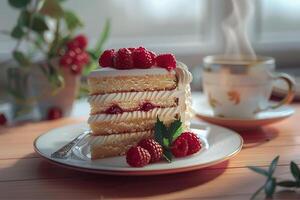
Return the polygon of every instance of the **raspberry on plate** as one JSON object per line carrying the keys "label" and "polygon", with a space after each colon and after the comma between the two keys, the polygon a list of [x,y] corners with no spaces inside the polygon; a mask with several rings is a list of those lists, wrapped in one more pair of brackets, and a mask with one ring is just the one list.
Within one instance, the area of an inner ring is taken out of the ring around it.
{"label": "raspberry on plate", "polygon": [[149,152],[151,156],[150,163],[153,163],[158,161],[162,158],[163,152],[162,146],[157,142],[153,139],[144,139],[139,142],[138,145],[139,146],[145,149]]}
{"label": "raspberry on plate", "polygon": [[188,143],[186,139],[182,137],[179,136],[173,143],[171,149],[172,154],[176,157],[182,157],[187,156],[188,150]]}
{"label": "raspberry on plate", "polygon": [[130,69],[134,68],[133,62],[132,55],[131,51],[127,48],[120,48],[116,54],[115,64],[114,67],[118,69]]}
{"label": "raspberry on plate", "polygon": [[149,164],[151,157],[150,153],[145,149],[139,146],[135,147],[131,147],[127,152],[126,156],[126,160],[129,165],[133,167],[142,167],[148,164]]}
{"label": "raspberry on plate", "polygon": [[133,63],[134,61],[134,67],[138,68],[142,68],[146,69],[149,68],[154,65],[155,61],[153,58],[153,55],[146,49],[142,47],[140,47],[136,49],[132,52]]}
{"label": "raspberry on plate", "polygon": [[179,137],[183,138],[187,141],[188,145],[188,150],[187,155],[190,155],[195,153],[199,151],[200,151],[201,147],[201,143],[199,139],[196,134],[195,134],[191,132],[186,132],[182,133]]}
{"label": "raspberry on plate", "polygon": [[114,62],[113,61],[115,56],[115,52],[114,49],[109,49],[111,50],[105,50],[100,57],[98,63],[99,61],[99,65],[103,67],[112,67],[114,66]]}
{"label": "raspberry on plate", "polygon": [[156,65],[163,68],[167,69],[169,71],[176,68],[176,60],[174,55],[172,54],[161,54],[156,57]]}

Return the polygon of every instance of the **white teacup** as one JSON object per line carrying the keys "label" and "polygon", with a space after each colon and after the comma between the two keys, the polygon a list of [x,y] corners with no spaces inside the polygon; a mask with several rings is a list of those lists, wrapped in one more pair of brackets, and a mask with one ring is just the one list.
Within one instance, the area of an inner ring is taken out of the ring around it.
{"label": "white teacup", "polygon": [[[274,73],[275,65],[274,59],[270,57],[257,57],[256,59],[244,58],[243,60],[233,57],[229,58],[224,56],[209,56],[204,58],[204,67],[202,75],[204,93],[207,95],[208,101],[213,110],[215,116],[230,118],[254,118],[257,113],[269,109],[274,109],[291,102],[295,94],[294,85],[295,85],[294,81],[289,75],[282,73]],[[278,79],[282,79],[288,84],[289,88],[288,94],[282,101],[275,105],[270,104],[269,99],[271,95],[273,82]]]}

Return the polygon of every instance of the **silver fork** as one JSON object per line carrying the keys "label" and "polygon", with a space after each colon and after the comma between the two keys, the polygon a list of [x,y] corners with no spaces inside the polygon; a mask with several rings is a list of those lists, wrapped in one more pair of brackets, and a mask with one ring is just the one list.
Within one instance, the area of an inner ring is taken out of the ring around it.
{"label": "silver fork", "polygon": [[51,155],[52,158],[65,159],[67,159],[69,156],[73,147],[83,140],[87,135],[91,133],[91,132],[89,129],[88,131],[84,131],[83,133],[79,135],[71,141],[53,153]]}

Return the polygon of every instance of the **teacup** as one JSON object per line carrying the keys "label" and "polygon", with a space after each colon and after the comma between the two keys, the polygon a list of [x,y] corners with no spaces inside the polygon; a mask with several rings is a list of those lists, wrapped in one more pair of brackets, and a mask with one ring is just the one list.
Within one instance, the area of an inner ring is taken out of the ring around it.
{"label": "teacup", "polygon": [[[230,118],[253,118],[260,112],[270,109],[275,109],[283,105],[291,102],[294,96],[295,90],[294,86],[295,84],[293,79],[288,75],[284,73],[275,73],[275,60],[270,57],[259,56],[254,59],[249,57],[245,57],[242,59],[235,57],[220,56],[209,56],[204,58],[204,67],[202,75],[204,93],[206,94],[209,105],[212,107],[214,116]],[[287,84],[289,89],[285,98],[277,104],[272,105],[269,100],[271,95],[273,82],[278,79],[283,79]]]}

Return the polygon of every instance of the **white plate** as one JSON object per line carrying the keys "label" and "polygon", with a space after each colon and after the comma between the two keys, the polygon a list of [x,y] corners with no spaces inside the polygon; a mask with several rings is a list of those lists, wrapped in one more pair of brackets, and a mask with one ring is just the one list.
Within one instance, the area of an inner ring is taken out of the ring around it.
{"label": "white plate", "polygon": [[54,129],[40,136],[35,140],[34,145],[35,151],[43,157],[52,162],[59,165],[77,170],[103,174],[124,175],[143,175],[168,174],[194,170],[206,167],[225,161],[235,155],[241,150],[243,143],[242,138],[236,133],[228,129],[213,125],[208,125],[201,123],[192,124],[192,127],[204,144],[201,151],[191,156],[175,159],[170,163],[163,161],[145,166],[146,167],[138,168],[129,167],[124,156],[115,157],[96,160],[91,161],[89,158],[88,151],[84,150],[75,151],[76,156],[72,156],[67,159],[57,159],[51,158],[51,154],[74,138],[88,128],[86,124],[78,124],[66,126]]}
{"label": "white plate", "polygon": [[226,118],[218,117],[214,116],[212,108],[208,104],[206,99],[204,95],[198,95],[198,94],[193,96],[193,109],[197,117],[205,121],[215,124],[223,126],[237,130],[242,130],[249,129],[258,128],[262,126],[280,121],[289,117],[295,113],[294,108],[288,105],[285,105],[279,108],[275,109],[266,110],[259,113],[252,119],[246,119]]}

